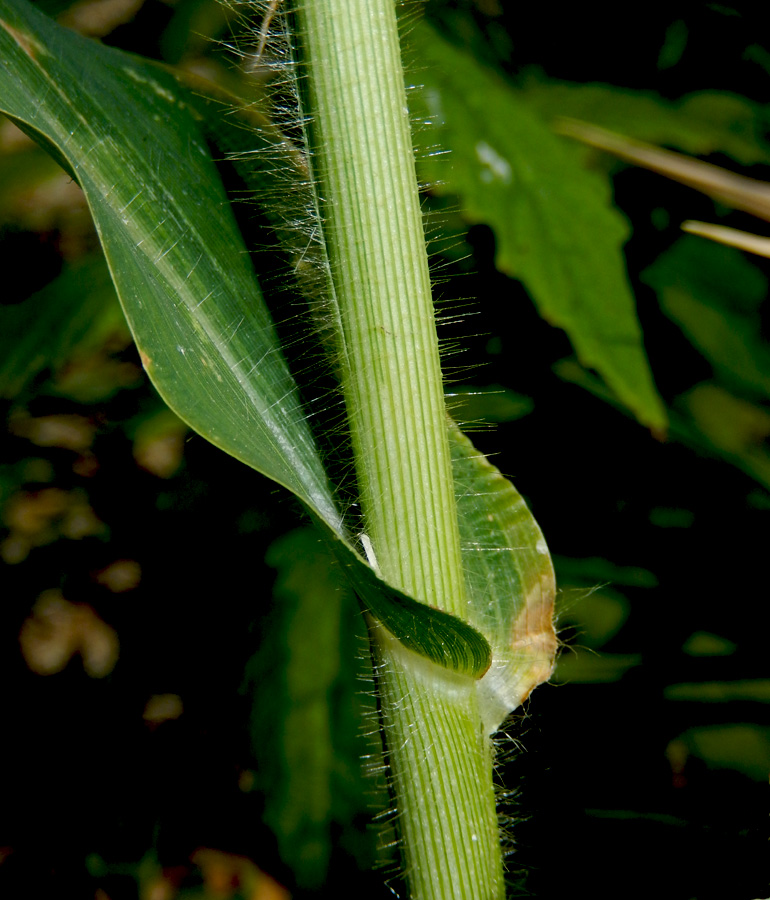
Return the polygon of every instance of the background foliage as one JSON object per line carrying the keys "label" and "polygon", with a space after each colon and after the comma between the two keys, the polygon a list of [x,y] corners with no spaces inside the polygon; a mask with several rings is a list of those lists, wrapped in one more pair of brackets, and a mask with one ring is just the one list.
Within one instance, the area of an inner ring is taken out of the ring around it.
{"label": "background foliage", "polygon": [[[746,219],[688,190],[551,135],[553,119],[569,115],[686,151],[766,181],[770,159],[764,106],[770,56],[752,12],[726,6],[652,9],[627,40],[608,43],[594,16],[500,4],[435,1],[413,36],[414,110],[434,123],[418,132],[424,179],[439,185],[426,196],[453,406],[460,421],[484,424],[473,438],[528,497],[556,557],[564,651],[555,677],[511,723],[501,753],[501,780],[512,792],[501,809],[516,822],[512,888],[544,898],[582,887],[596,896],[696,898],[767,897],[767,784],[770,762],[764,571],[770,481],[767,263],[678,232],[685,217],[745,226]],[[1,451],[4,672],[8,692],[3,763],[12,790],[0,816],[0,882],[12,897],[56,891],[84,897],[271,896],[266,870],[298,895],[313,888],[334,897],[342,884],[377,895],[384,877],[366,872],[382,852],[366,825],[387,798],[373,747],[361,740],[354,722],[371,712],[357,613],[290,499],[186,430],[148,386],[121,317],[79,189],[44,153],[3,124],[0,182],[3,272],[0,384],[8,424]],[[210,0],[122,4],[47,2],[36,5],[109,44],[235,84],[234,58],[220,42],[239,22]],[[262,226],[255,211],[236,203],[243,231],[253,240]],[[635,304],[660,401],[639,351]],[[374,771],[363,778],[356,763],[362,752],[372,754]],[[529,198],[509,210],[504,187]],[[448,160],[426,154],[435,143],[452,151]],[[225,184],[240,187],[225,165]],[[587,315],[597,327],[580,335]]]}

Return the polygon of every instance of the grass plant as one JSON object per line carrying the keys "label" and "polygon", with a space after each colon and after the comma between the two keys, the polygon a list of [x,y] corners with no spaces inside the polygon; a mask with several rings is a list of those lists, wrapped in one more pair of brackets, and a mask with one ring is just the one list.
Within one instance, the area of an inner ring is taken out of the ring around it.
{"label": "grass plant", "polygon": [[[594,85],[572,96],[564,85],[512,86],[392,0],[234,0],[217,7],[232,27],[230,65],[202,74],[129,55],[62,28],[25,0],[0,0],[0,111],[51,154],[83,191],[118,298],[147,374],[176,419],[297,498],[325,549],[296,536],[273,547],[288,628],[303,649],[288,662],[282,720],[301,732],[296,709],[314,677],[333,683],[336,667],[354,667],[342,596],[356,596],[368,636],[379,733],[404,892],[417,900],[503,900],[506,885],[492,737],[555,667],[554,570],[544,537],[518,490],[478,451],[448,413],[419,183],[428,183],[431,204],[456,195],[468,221],[488,223],[497,237],[497,270],[520,279],[543,317],[566,331],[577,356],[555,371],[624,411],[660,439],[671,431],[688,440],[681,418],[671,419],[653,381],[622,256],[629,225],[613,206],[607,173],[587,163],[583,150],[548,127],[553,107],[578,117],[585,97],[618,130],[616,105]],[[18,317],[26,339],[9,348],[0,371],[4,397],[16,398],[94,313],[86,302],[69,319],[53,304],[39,319]],[[299,884],[320,888],[328,857],[322,841],[300,847],[306,822],[329,815],[331,781],[304,802],[296,782],[266,814]],[[305,756],[321,769],[333,755],[329,707],[314,708],[319,753]],[[704,138],[702,116],[683,129],[680,109],[667,126],[687,150]],[[768,485],[767,463],[731,443],[732,462]],[[645,117],[645,97],[626,102],[657,128],[662,101]],[[404,75],[403,56],[414,59],[419,89]],[[641,657],[617,657],[617,679]],[[703,420],[701,431],[719,453],[719,436]],[[450,164],[435,150],[438,143],[452,148]],[[712,340],[701,343],[727,369]],[[307,622],[303,595],[319,623]],[[312,672],[313,654],[330,654]],[[561,124],[585,138],[586,126]],[[655,264],[648,277],[665,281]]]}

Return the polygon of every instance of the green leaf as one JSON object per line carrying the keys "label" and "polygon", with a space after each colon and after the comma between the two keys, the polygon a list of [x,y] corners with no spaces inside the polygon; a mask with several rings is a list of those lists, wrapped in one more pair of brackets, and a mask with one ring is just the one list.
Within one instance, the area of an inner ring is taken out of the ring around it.
{"label": "green leaf", "polygon": [[151,380],[173,411],[212,443],[289,489],[305,504],[330,537],[361,599],[405,645],[465,674],[478,677],[489,667],[490,649],[483,636],[467,624],[396,591],[376,576],[348,539],[306,416],[221,184],[184,93],[169,73],[63,30],[22,0],[5,0],[0,17],[0,110],[53,152],[77,178],[89,205],[120,300]]}
{"label": "green leaf", "polygon": [[560,583],[573,583],[589,590],[601,583],[609,583],[616,587],[625,586],[641,588],[656,588],[660,583],[653,573],[646,569],[634,566],[621,566],[601,557],[580,558],[556,557],[555,566]]}
{"label": "green leaf", "polygon": [[696,631],[687,639],[682,647],[683,652],[690,656],[697,657],[710,657],[727,656],[733,654],[737,648],[736,644],[724,637],[703,631]]}
{"label": "green leaf", "polygon": [[[629,615],[629,603],[623,595],[608,587],[591,588],[574,587],[560,580],[560,592],[565,610],[558,616],[562,630],[568,623],[578,628],[581,648],[598,649],[608,642],[622,627]],[[563,601],[566,594],[567,600]]]}
{"label": "green leaf", "polygon": [[[770,434],[770,414],[761,406],[735,396],[717,384],[702,382],[676,398],[671,407],[669,436],[705,455],[720,458],[746,473],[766,488],[770,488],[770,455],[765,448]],[[613,399],[603,384],[571,360],[565,359],[555,365],[554,370],[560,378],[579,385],[606,402],[612,403]],[[756,502],[763,508],[766,501],[764,495],[757,495]]]}
{"label": "green leaf", "polygon": [[[497,268],[522,281],[545,319],[566,330],[584,366],[594,368],[639,420],[657,431],[666,428],[665,410],[653,384],[623,260],[622,246],[628,236],[628,224],[612,206],[609,181],[581,167],[581,152],[556,136],[519,100],[511,87],[424,27],[414,30],[415,46],[424,65],[420,75],[426,83],[421,95],[426,115],[437,122],[437,131],[428,130],[417,135],[422,142],[421,177],[434,183],[436,192],[458,194],[467,219],[491,225],[497,237]],[[452,166],[428,150],[427,143],[437,140],[452,151]]]}
{"label": "green leaf", "polygon": [[770,489],[770,454],[767,447],[770,436],[770,412],[764,407],[735,396],[718,385],[704,381],[674,400],[674,410],[676,418],[672,415],[673,432],[686,442],[723,458],[743,471],[764,486]]}
{"label": "green leaf", "polygon": [[319,887],[325,878],[332,847],[332,830],[343,830],[345,844],[358,843],[362,866],[373,863],[374,845],[352,827],[356,816],[366,816],[375,784],[365,784],[359,763],[362,756],[376,751],[360,731],[361,719],[376,716],[373,698],[362,690],[360,650],[366,639],[363,618],[358,614],[347,584],[315,529],[303,528],[283,536],[269,547],[265,561],[277,570],[271,612],[262,626],[262,639],[246,670],[247,685],[253,697],[251,729],[257,764],[257,786],[265,796],[265,821],[275,831],[282,857],[303,887]]}
{"label": "green leaf", "polygon": [[669,744],[666,755],[672,755],[672,750],[677,743],[687,752],[703,760],[710,769],[730,769],[741,773],[760,782],[766,782],[770,768],[770,728],[751,724],[727,724],[690,728]]}
{"label": "green leaf", "polygon": [[693,344],[709,361],[722,381],[760,399],[770,399],[770,348],[761,335],[760,305],[767,295],[767,278],[737,250],[690,237],[683,237],[641,274],[641,279],[656,290],[662,308],[668,317],[678,324]]}
{"label": "green leaf", "polygon": [[531,398],[517,393],[501,385],[494,384],[482,387],[474,386],[453,386],[451,392],[445,395],[448,408],[453,419],[466,431],[483,429],[492,423],[510,422],[528,415],[535,406]]}
{"label": "green leaf", "polygon": [[[446,667],[475,678],[481,678],[489,669],[492,658],[490,646],[485,635],[473,625],[414,600],[381,580],[368,565],[364,564],[346,541],[335,540],[329,531],[332,549],[343,567],[349,573],[356,592],[366,608],[388,627],[404,646]],[[356,567],[354,572],[349,572],[352,566]]]}
{"label": "green leaf", "polygon": [[119,323],[125,329],[110,276],[103,257],[85,259],[64,269],[62,273],[44,288],[18,305],[0,307],[0,396],[9,399],[17,396],[37,373],[48,367],[56,367],[72,355],[98,342]]}
{"label": "green leaf", "polygon": [[492,664],[479,685],[480,704],[487,732],[493,733],[507,715],[521,704],[536,686],[551,677],[557,643],[553,623],[555,579],[550,556],[541,531],[526,504],[510,482],[475,449],[455,426],[449,431],[464,569],[469,600],[468,618],[488,639],[492,648]]}
{"label": "green leaf", "polygon": [[770,679],[757,679],[753,680],[696,682],[692,683],[680,683],[669,685],[664,689],[664,697],[669,700],[692,702],[722,703],[735,701],[742,702],[755,702],[766,703],[770,702]]}
{"label": "green leaf", "polygon": [[560,117],[579,119],[648,143],[674,146],[693,155],[706,155],[718,152],[726,154],[744,165],[767,162],[770,158],[770,149],[766,137],[769,122],[765,108],[742,97],[720,92],[701,92],[686,96],[675,102],[667,101],[653,92],[625,90],[600,84],[585,85],[544,81],[535,73],[529,73],[521,88],[521,99],[531,109],[550,122]]}
{"label": "green leaf", "polygon": [[599,653],[579,650],[571,653],[565,653],[560,656],[554,676],[554,681],[561,684],[578,683],[597,684],[615,682],[621,680],[628,670],[642,664],[642,654],[619,654]]}

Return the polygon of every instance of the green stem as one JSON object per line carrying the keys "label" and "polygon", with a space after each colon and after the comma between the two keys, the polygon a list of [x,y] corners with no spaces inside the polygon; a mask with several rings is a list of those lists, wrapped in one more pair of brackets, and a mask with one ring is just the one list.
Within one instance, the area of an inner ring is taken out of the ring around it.
{"label": "green stem", "polygon": [[[308,79],[314,174],[318,181],[340,326],[341,368],[366,534],[384,579],[420,600],[463,617],[466,600],[437,340],[404,85],[394,0],[297,0],[296,11]],[[481,726],[474,682],[451,673],[404,649],[381,625],[372,629],[386,738],[399,817],[406,878],[413,898],[487,900],[503,895],[502,866],[494,803],[490,746]]]}
{"label": "green stem", "polygon": [[322,213],[342,325],[343,385],[352,434],[365,527],[383,575],[396,586],[426,602],[463,615],[464,592],[438,349],[393,0],[317,0],[298,4],[309,65],[315,171],[325,200]]}
{"label": "green stem", "polygon": [[452,674],[401,646],[384,628],[374,632],[374,648],[381,665],[378,681],[381,708],[403,855],[403,873],[414,900],[496,900],[504,896],[502,860],[492,781],[491,745],[481,721],[474,682]]}

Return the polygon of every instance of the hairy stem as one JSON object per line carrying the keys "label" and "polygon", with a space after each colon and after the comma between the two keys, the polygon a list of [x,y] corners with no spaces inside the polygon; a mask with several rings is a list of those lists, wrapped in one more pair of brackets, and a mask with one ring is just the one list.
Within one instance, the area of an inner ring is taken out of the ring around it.
{"label": "hairy stem", "polygon": [[[419,600],[463,617],[466,601],[438,349],[400,53],[394,0],[297,0],[296,13],[308,83],[311,122],[312,165],[322,199],[323,228],[339,311],[342,376],[369,552],[389,582]],[[404,649],[381,625],[372,629],[382,695],[383,719],[401,830],[405,875],[414,898],[489,900],[502,895],[502,870],[492,785],[490,748],[481,726],[474,681],[453,674]]]}
{"label": "hairy stem", "polygon": [[364,522],[382,573],[393,584],[425,601],[462,616],[464,594],[435,324],[393,4],[393,0],[316,0],[299,5],[309,64],[315,168],[324,201],[322,212],[341,318],[344,387],[354,445]]}

